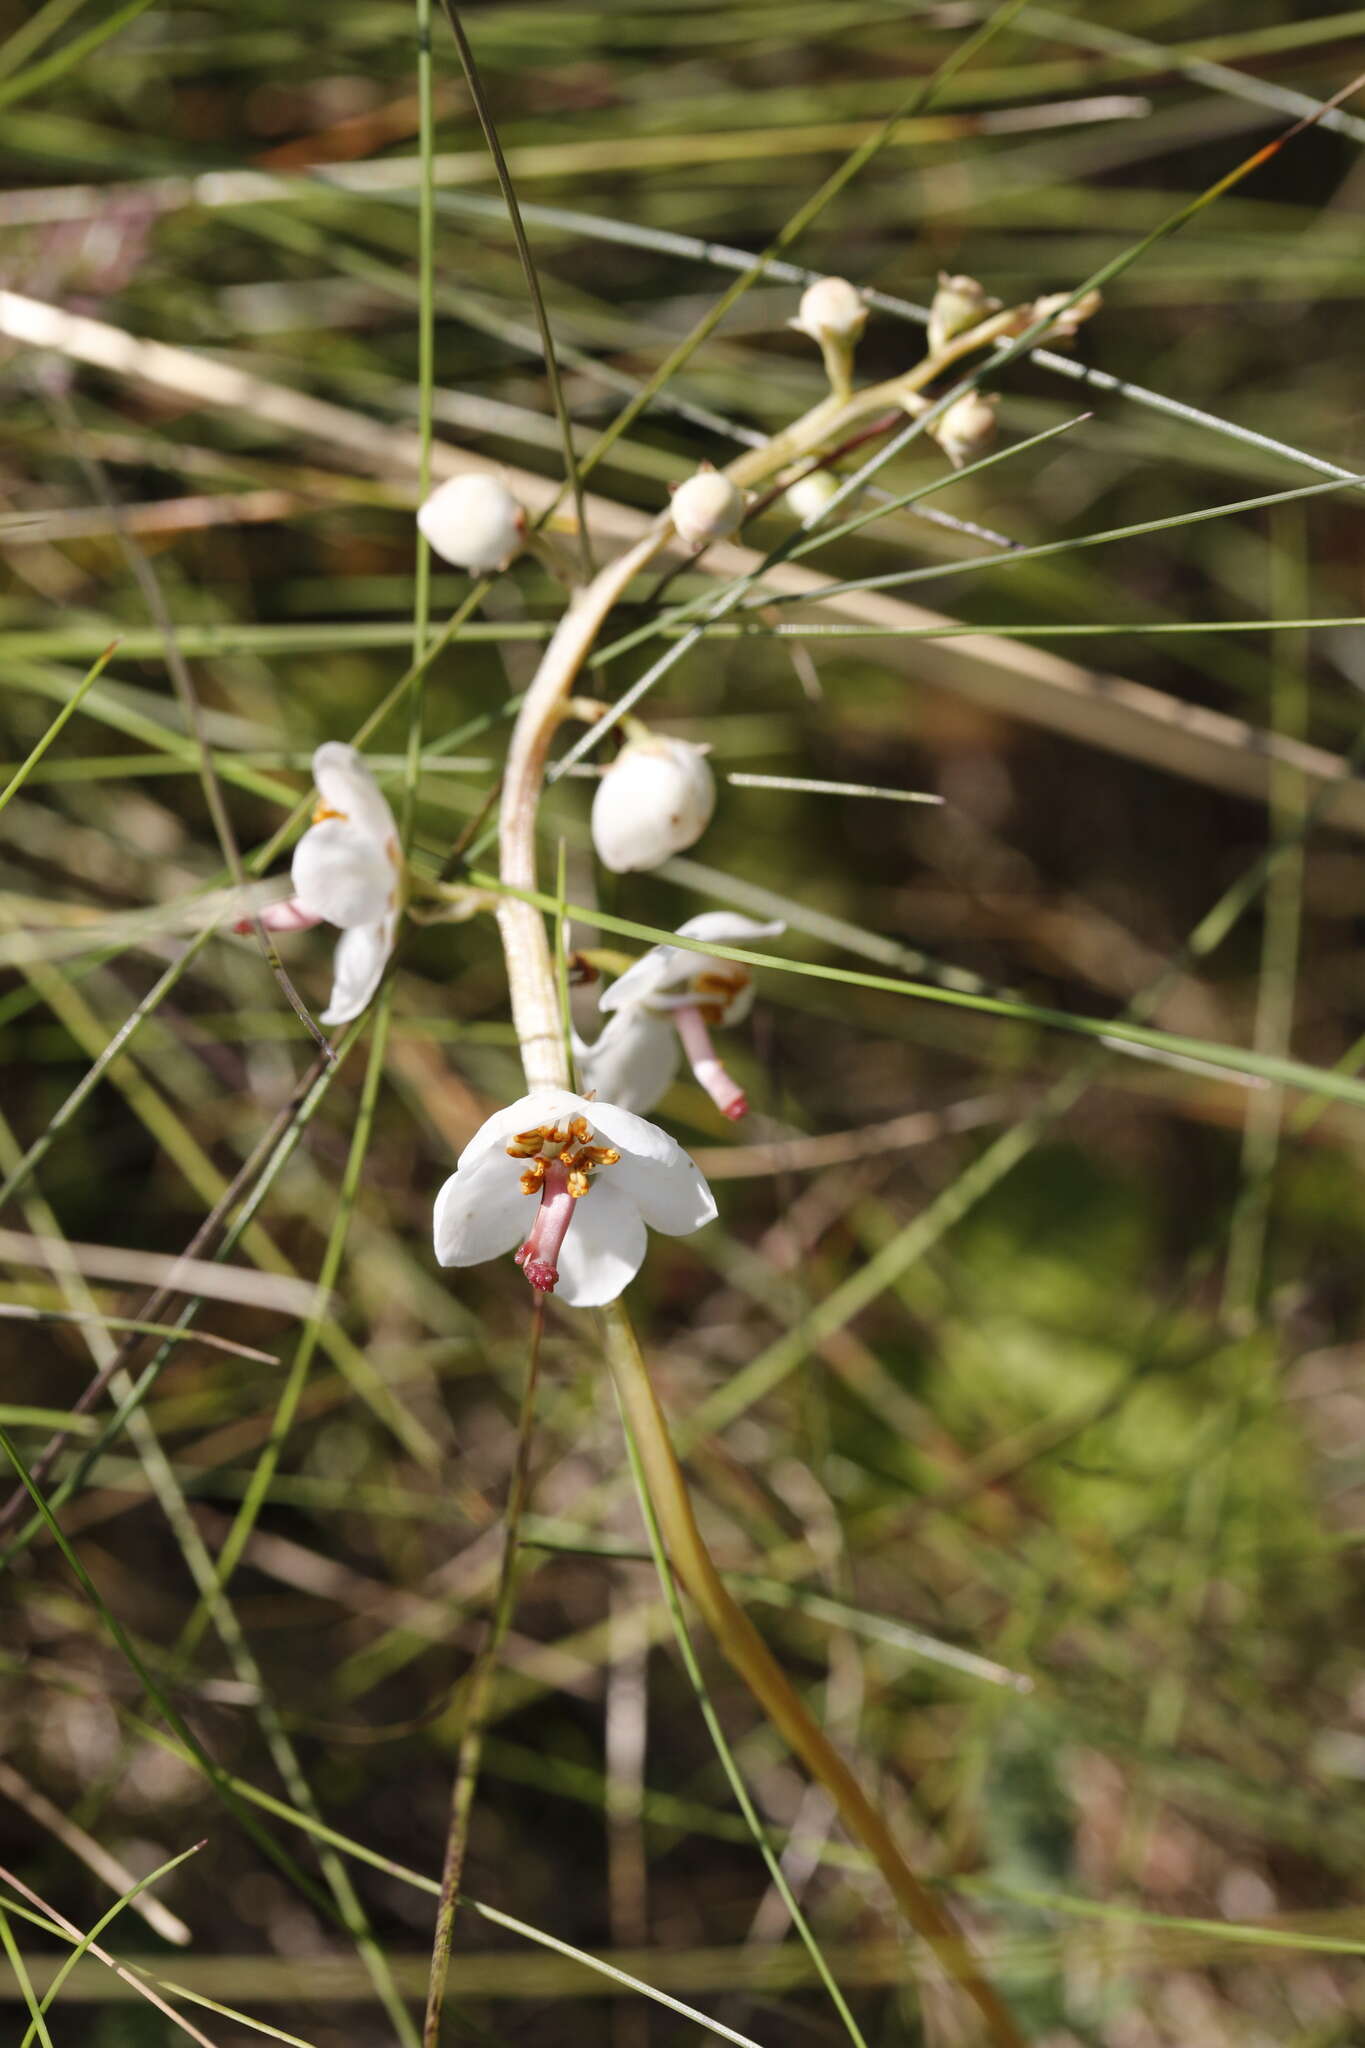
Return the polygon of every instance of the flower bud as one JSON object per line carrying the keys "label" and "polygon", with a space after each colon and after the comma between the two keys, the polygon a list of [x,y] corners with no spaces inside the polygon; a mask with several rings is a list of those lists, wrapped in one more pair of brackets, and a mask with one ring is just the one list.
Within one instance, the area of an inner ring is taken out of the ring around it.
{"label": "flower bud", "polygon": [[1024,310],[1027,317],[1018,331],[1056,312],[1056,318],[1040,338],[1041,342],[1072,339],[1082,325],[1098,311],[1103,301],[1099,290],[1090,289],[1073,304],[1068,305],[1069,293],[1058,293],[1042,297]]}
{"label": "flower bud", "polygon": [[818,342],[830,341],[850,346],[861,335],[868,316],[868,309],[854,286],[843,278],[830,276],[811,284],[802,295],[798,315],[791,325]]}
{"label": "flower bud", "polygon": [[615,872],[654,869],[673,854],[694,844],[705,830],[715,806],[715,783],[703,749],[681,739],[651,734],[627,743],[598,786],[592,809],[592,835],[597,852],[606,867]]}
{"label": "flower bud", "polygon": [[993,443],[997,431],[996,410],[997,400],[971,390],[954,402],[929,429],[954,468],[960,468],[984,454]]}
{"label": "flower bud", "polygon": [[949,341],[973,326],[990,313],[999,309],[1000,301],[988,295],[978,281],[966,275],[951,276],[941,271],[936,292],[931,304],[928,328],[928,352],[936,355]]}
{"label": "flower bud", "polygon": [[679,536],[688,548],[695,551],[732,534],[740,524],[746,509],[746,496],[727,476],[711,467],[702,467],[696,474],[679,485],[673,495],[671,509],[673,523]]}
{"label": "flower bud", "polygon": [[489,473],[468,472],[443,482],[419,509],[417,516],[419,529],[435,553],[445,561],[476,575],[486,575],[506,568],[523,547],[526,530],[526,514],[501,479]]}
{"label": "flower bud", "polygon": [[837,494],[840,488],[839,481],[828,471],[818,470],[800,478],[788,487],[784,495],[784,504],[791,515],[803,523],[818,516]]}

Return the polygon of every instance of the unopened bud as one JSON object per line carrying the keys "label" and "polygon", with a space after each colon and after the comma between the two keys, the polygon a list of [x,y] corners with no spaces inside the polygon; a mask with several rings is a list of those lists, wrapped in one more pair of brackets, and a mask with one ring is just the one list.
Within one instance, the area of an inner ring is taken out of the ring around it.
{"label": "unopened bud", "polygon": [[928,352],[936,355],[947,343],[999,308],[1000,302],[986,293],[981,284],[969,276],[940,273],[937,290],[931,303],[928,331]]}
{"label": "unopened bud", "polygon": [[868,309],[855,287],[842,277],[830,276],[811,284],[802,295],[797,316],[790,325],[818,342],[833,341],[847,345],[856,341],[863,331],[868,315]]}
{"label": "unopened bud", "polygon": [[788,487],[784,495],[784,502],[787,509],[795,518],[804,523],[817,517],[839,493],[840,483],[829,471],[820,470],[801,477]]}
{"label": "unopened bud", "polygon": [[971,390],[954,402],[929,429],[954,468],[960,468],[985,453],[993,443],[997,431],[996,410],[997,400]]}
{"label": "unopened bud", "polygon": [[704,466],[696,474],[679,485],[672,498],[671,515],[677,533],[687,547],[695,551],[732,534],[740,524],[746,509],[746,496],[724,473]]}
{"label": "unopened bud", "polygon": [[715,804],[715,783],[703,749],[681,739],[653,734],[629,742],[602,778],[593,803],[591,824],[594,845],[604,865],[615,873],[651,869],[698,840],[708,824]]}
{"label": "unopened bud", "polygon": [[1040,342],[1072,339],[1082,325],[1098,311],[1102,303],[1102,295],[1097,289],[1090,289],[1072,304],[1067,304],[1071,294],[1061,293],[1044,296],[1021,310],[1021,321],[1016,331],[1021,332],[1041,319],[1056,316],[1040,338]]}
{"label": "unopened bud", "polygon": [[526,514],[501,479],[488,473],[465,473],[443,482],[418,510],[418,527],[435,553],[445,561],[478,576],[505,569],[525,545]]}

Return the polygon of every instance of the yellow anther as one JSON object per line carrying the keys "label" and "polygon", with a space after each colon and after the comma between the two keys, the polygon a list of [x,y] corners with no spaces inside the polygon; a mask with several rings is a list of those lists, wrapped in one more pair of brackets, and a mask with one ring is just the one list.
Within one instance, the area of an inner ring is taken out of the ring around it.
{"label": "yellow anther", "polygon": [[348,816],[345,812],[328,806],[323,802],[319,802],[312,814],[312,823],[316,825],[330,819],[346,821]]}
{"label": "yellow anther", "polygon": [[540,1158],[533,1160],[520,1177],[521,1192],[527,1195],[534,1194],[543,1184],[545,1173],[545,1162]]}
{"label": "yellow anther", "polygon": [[580,1116],[572,1119],[569,1124],[568,1129],[569,1136],[585,1143],[592,1137],[591,1127],[585,1119]]}
{"label": "yellow anther", "polygon": [[514,1159],[532,1158],[540,1153],[541,1141],[538,1135],[524,1134],[514,1138],[506,1144],[505,1149],[508,1156]]}
{"label": "yellow anther", "polygon": [[567,1182],[568,1194],[575,1199],[585,1196],[590,1187],[590,1181],[587,1173],[577,1170],[571,1170],[568,1175]]}

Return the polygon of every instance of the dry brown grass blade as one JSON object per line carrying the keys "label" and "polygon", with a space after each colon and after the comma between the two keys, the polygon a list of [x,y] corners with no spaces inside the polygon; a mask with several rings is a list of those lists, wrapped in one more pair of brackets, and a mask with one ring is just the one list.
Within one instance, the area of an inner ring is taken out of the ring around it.
{"label": "dry brown grass blade", "polygon": [[[1343,759],[1322,749],[1284,739],[1237,719],[1110,673],[1091,670],[1041,648],[981,632],[941,641],[887,639],[880,658],[897,661],[921,683],[959,694],[991,709],[1188,779],[1260,802],[1267,800],[1270,762],[1277,758],[1301,772],[1311,794],[1334,786],[1334,822],[1345,830],[1365,834],[1365,782],[1354,779]],[[369,472],[411,485],[419,473],[420,441],[416,433],[280,385],[189,350],[135,337],[107,323],[72,314],[21,294],[1,291],[0,336],[67,356],[197,403],[240,412],[342,456]],[[798,564],[779,564],[766,573],[764,588],[783,595],[810,594],[823,617],[886,629],[888,636],[961,630],[957,621],[880,592],[847,592],[818,603],[826,578]],[[432,473],[440,479],[467,471],[502,474],[534,515],[558,494],[553,481],[437,442],[432,447]],[[651,524],[649,515],[590,493],[586,510],[599,541],[635,543]],[[762,557],[748,548],[728,543],[711,549],[707,565],[728,577],[754,572]]]}

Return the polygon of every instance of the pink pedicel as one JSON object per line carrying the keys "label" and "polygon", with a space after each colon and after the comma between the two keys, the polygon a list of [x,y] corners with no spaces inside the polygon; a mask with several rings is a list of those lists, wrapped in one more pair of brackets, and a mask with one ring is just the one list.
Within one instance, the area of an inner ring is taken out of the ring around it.
{"label": "pink pedicel", "polygon": [[574,1213],[575,1198],[569,1191],[569,1170],[559,1159],[547,1162],[541,1189],[540,1203],[531,1233],[515,1254],[515,1260],[534,1289],[543,1293],[553,1292],[558,1280],[557,1259]]}
{"label": "pink pedicel", "polygon": [[[260,924],[268,931],[292,931],[312,928],[324,920],[306,910],[296,897],[264,906],[258,914]],[[254,919],[244,918],[234,922],[233,931],[240,935],[250,934],[255,928]]]}
{"label": "pink pedicel", "polygon": [[723,1114],[730,1120],[737,1120],[747,1114],[748,1104],[743,1091],[729,1075],[714,1049],[700,1007],[687,1005],[673,1010],[673,1018],[694,1076]]}

